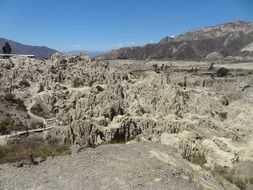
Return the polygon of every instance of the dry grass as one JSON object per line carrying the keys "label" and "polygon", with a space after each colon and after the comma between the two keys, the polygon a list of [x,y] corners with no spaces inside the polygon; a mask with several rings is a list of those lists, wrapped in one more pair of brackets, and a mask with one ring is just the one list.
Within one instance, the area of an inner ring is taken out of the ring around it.
{"label": "dry grass", "polygon": [[213,175],[215,179],[219,179],[220,183],[222,183],[222,181],[221,177],[230,182],[231,183],[235,184],[239,189],[244,190],[245,190],[248,182],[250,182],[250,178],[248,178],[244,176],[236,176],[234,170],[226,167],[218,166],[220,165],[215,165],[213,169],[212,174]]}
{"label": "dry grass", "polygon": [[201,166],[202,168],[207,161],[204,154],[199,153],[193,156],[190,156],[189,160],[193,163]]}
{"label": "dry grass", "polygon": [[52,140],[49,142],[45,142],[43,139],[39,138],[25,138],[27,139],[16,140],[4,146],[0,146],[0,164],[11,162],[15,162],[28,159],[30,155],[34,155],[32,156],[37,157],[45,158],[49,156],[54,156],[70,154],[70,147],[66,145],[62,145],[58,144],[57,140]]}

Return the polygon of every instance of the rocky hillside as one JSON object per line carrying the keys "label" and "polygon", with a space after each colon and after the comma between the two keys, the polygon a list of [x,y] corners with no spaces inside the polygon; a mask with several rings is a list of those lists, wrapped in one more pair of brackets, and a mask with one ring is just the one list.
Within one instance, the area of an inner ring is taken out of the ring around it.
{"label": "rocky hillside", "polygon": [[[180,185],[187,184],[186,189],[215,189],[252,189],[253,183],[253,148],[252,118],[253,112],[253,86],[252,67],[245,69],[219,69],[220,64],[210,67],[207,63],[195,62],[187,62],[182,66],[183,62],[155,61],[151,62],[143,61],[137,64],[143,68],[133,69],[132,65],[137,65],[131,62],[112,61],[95,63],[91,62],[90,58],[84,55],[63,57],[56,53],[48,60],[42,60],[19,57],[13,57],[9,60],[0,60],[0,94],[6,108],[0,112],[6,119],[11,114],[9,109],[14,109],[6,97],[7,93],[14,94],[16,99],[23,101],[30,118],[41,120],[45,118],[47,127],[53,121],[57,121],[47,130],[34,133],[30,132],[25,136],[17,137],[21,139],[39,137],[47,141],[74,146],[80,146],[87,145],[87,141],[91,142],[98,147],[94,153],[91,148],[80,156],[69,156],[62,158],[50,159],[42,164],[35,173],[44,173],[42,178],[36,178],[36,184],[40,183],[42,189],[54,188],[57,184],[62,185],[73,184],[90,189],[98,189],[89,185],[89,180],[101,179],[107,188],[111,186],[110,182],[115,180],[120,183],[121,188],[127,182],[134,184],[132,188],[128,186],[121,189],[152,189],[156,183],[161,183],[156,189],[165,189],[174,183],[171,175],[177,175]],[[18,168],[19,174],[13,177],[13,166],[5,165],[0,176],[0,181],[4,188],[15,188],[29,176],[34,173],[34,169]],[[33,178],[29,177],[32,181],[22,185],[23,189],[33,189]],[[19,118],[18,113],[9,117],[15,120],[27,121],[25,115]],[[1,134],[2,144],[11,144],[11,140]],[[141,140],[143,144],[124,146],[124,143],[139,143]],[[50,177],[43,168],[50,168]],[[106,145],[116,143],[122,144],[117,146]],[[160,150],[161,144],[167,145]],[[10,183],[14,178],[17,183]],[[68,172],[75,173],[70,177]],[[167,164],[160,164],[158,160]],[[145,144],[151,141],[154,144]],[[136,173],[131,172],[135,168]],[[140,179],[144,180],[143,184]]]}
{"label": "rocky hillside", "polygon": [[58,51],[44,46],[37,46],[25,45],[8,39],[0,38],[0,53],[2,53],[2,48],[6,42],[10,42],[9,43],[11,46],[13,55],[14,54],[23,54],[34,55],[39,58],[47,58],[52,54]]}
{"label": "rocky hillside", "polygon": [[229,23],[199,29],[187,32],[178,36],[172,37],[166,37],[158,43],[154,44],[148,44],[142,47],[129,47],[123,48],[106,53],[105,57],[124,59],[162,59],[185,60],[189,60],[204,59],[207,55],[215,52],[220,53],[222,57],[231,56],[243,56],[253,54],[249,51],[240,51],[249,44],[253,42],[253,22],[234,21]]}

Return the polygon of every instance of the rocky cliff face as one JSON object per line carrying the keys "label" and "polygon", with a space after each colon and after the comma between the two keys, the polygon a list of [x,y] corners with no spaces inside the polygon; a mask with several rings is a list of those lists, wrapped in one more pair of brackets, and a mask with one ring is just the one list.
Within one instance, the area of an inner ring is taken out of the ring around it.
{"label": "rocky cliff face", "polygon": [[104,56],[106,57],[124,59],[161,59],[184,60],[189,60],[204,59],[209,53],[217,52],[223,55],[224,57],[229,56],[241,56],[252,55],[251,51],[240,51],[249,44],[253,42],[253,22],[248,22],[236,21],[228,23],[187,32],[178,36],[174,37],[166,37],[158,43],[154,44],[149,44],[142,47],[135,47],[123,48],[109,52]]}
{"label": "rocky cliff face", "polygon": [[[0,69],[0,84],[1,94],[12,93],[22,100],[28,108],[40,117],[57,120],[57,125],[50,130],[42,134],[45,139],[56,139],[61,143],[85,145],[89,138],[97,145],[111,143],[131,143],[139,141],[153,141],[166,144],[177,154],[189,162],[189,172],[193,171],[197,173],[199,178],[204,179],[206,175],[210,176],[216,171],[217,167],[228,168],[229,175],[236,168],[252,163],[252,128],[253,80],[251,71],[245,70],[233,70],[225,77],[217,77],[216,73],[218,68],[210,68],[206,65],[198,63],[199,67],[180,67],[175,63],[165,63],[160,67],[160,63],[155,67],[142,71],[138,69],[129,71],[125,69],[118,69],[112,66],[120,63],[116,62],[106,62],[92,63],[86,55],[63,57],[59,54],[54,54],[51,59],[46,61],[28,58],[13,57],[9,60],[1,60]],[[202,185],[211,189],[220,188],[219,184],[206,184],[203,179]],[[232,179],[224,179],[231,189],[237,189]],[[249,174],[232,174],[241,179],[250,180]],[[30,84],[25,87],[20,87],[20,81],[25,81]],[[131,64],[126,63],[122,65],[131,68]],[[142,62],[143,67],[149,63]]]}

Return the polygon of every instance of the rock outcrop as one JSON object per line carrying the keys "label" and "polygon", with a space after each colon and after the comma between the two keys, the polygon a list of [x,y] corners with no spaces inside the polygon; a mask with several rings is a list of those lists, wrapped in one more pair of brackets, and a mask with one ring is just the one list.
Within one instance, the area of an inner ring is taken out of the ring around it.
{"label": "rock outcrop", "polygon": [[[1,60],[0,67],[1,74],[0,81],[1,94],[11,93],[22,100],[26,106],[31,105],[31,112],[46,119],[57,121],[51,130],[43,132],[43,136],[46,140],[57,139],[57,142],[73,145],[84,145],[89,137],[97,145],[111,143],[134,143],[138,141],[151,141],[160,142],[169,146],[189,164],[189,168],[193,168],[203,179],[206,175],[210,175],[220,167],[228,168],[232,170],[245,163],[252,163],[252,135],[253,112],[252,108],[253,100],[253,78],[248,70],[231,70],[226,77],[216,77],[216,67],[209,71],[209,64],[198,63],[194,66],[186,67],[172,66],[178,63],[163,63],[157,62],[157,66],[149,67],[147,62],[141,64],[149,70],[134,70],[118,69],[105,62],[91,63],[88,57],[84,55],[69,57],[53,54],[51,60],[46,61],[28,58],[13,57],[9,60]],[[226,183],[231,185],[231,189],[237,189],[231,184],[235,181],[226,179]],[[249,175],[243,174],[246,181],[250,181]],[[153,151],[153,155],[159,156]],[[20,85],[20,81],[25,81]]]}

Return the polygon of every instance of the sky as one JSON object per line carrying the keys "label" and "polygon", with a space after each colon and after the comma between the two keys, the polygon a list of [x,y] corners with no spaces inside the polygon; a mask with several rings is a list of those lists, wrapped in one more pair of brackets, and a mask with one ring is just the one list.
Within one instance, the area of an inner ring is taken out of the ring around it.
{"label": "sky", "polygon": [[201,27],[219,24],[236,20],[253,21],[253,0],[0,0],[0,37],[17,41],[24,44],[35,45],[44,45],[62,51],[68,51],[82,49],[92,51],[105,51],[126,46],[135,46],[158,42],[163,38],[167,36],[174,36]]}

